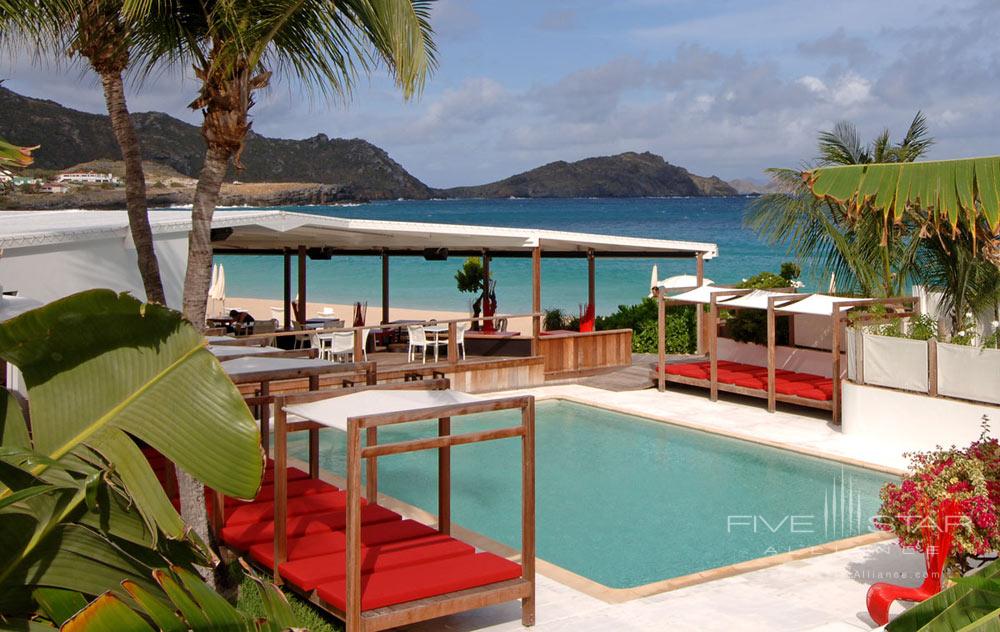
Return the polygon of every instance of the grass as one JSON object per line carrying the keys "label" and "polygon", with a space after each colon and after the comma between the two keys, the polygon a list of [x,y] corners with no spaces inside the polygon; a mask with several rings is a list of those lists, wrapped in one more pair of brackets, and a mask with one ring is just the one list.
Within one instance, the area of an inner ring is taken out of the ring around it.
{"label": "grass", "polygon": [[[296,619],[296,627],[314,632],[343,632],[343,628],[339,621],[329,619],[310,604],[304,601],[296,595],[285,592]],[[264,617],[264,611],[257,585],[248,577],[244,577],[239,587],[239,593],[236,606],[240,611],[255,617]]]}

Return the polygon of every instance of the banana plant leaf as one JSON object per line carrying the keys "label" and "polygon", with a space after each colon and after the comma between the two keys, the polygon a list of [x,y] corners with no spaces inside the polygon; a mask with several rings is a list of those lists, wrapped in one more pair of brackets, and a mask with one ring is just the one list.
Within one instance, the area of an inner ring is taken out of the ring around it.
{"label": "banana plant leaf", "polygon": [[1000,234],[1000,156],[991,157],[905,163],[885,163],[822,167],[803,173],[803,178],[817,197],[833,200],[854,212],[871,209],[898,220],[911,208],[920,209],[931,223],[949,223],[957,229],[962,218],[970,220],[984,219],[994,234]]}
{"label": "banana plant leaf", "polygon": [[993,562],[975,575],[957,580],[956,584],[906,611],[890,622],[886,629],[890,632],[1000,632],[1000,564]]}
{"label": "banana plant leaf", "polygon": [[134,604],[134,608],[114,592],[104,593],[68,620],[62,628],[64,632],[82,632],[109,631],[146,632],[156,629],[167,632],[223,630],[255,632],[277,632],[295,626],[295,620],[288,602],[277,588],[254,578],[267,598],[263,600],[266,617],[259,621],[238,610],[218,594],[212,591],[195,573],[175,567],[169,570],[158,570],[153,573],[158,586],[152,589],[129,580],[124,581],[122,585]]}
{"label": "banana plant leaf", "polygon": [[[264,467],[258,429],[238,390],[232,384],[213,355],[205,347],[202,335],[176,312],[157,305],[145,305],[131,296],[106,290],[92,290],[73,295],[0,323],[0,357],[21,369],[30,401],[32,449],[42,458],[58,461],[84,446],[103,456],[114,468],[154,534],[158,529],[173,539],[183,537],[183,525],[132,438],[149,444],[207,485],[233,497],[253,498],[259,488]],[[35,476],[51,466],[42,460],[29,471]],[[12,492],[0,488],[0,499]]]}
{"label": "banana plant leaf", "polygon": [[38,146],[30,147],[20,147],[0,139],[0,167],[26,167],[32,164],[34,160],[31,155],[32,151],[38,148]]}

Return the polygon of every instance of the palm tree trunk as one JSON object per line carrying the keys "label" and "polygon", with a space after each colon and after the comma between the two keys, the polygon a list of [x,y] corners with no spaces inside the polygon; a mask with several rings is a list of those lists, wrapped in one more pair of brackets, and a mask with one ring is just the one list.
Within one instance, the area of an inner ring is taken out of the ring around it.
{"label": "palm tree trunk", "polygon": [[114,134],[122,154],[125,167],[125,181],[126,205],[132,239],[136,249],[138,266],[148,302],[166,304],[159,268],[147,212],[146,187],[142,164],[140,144],[127,109],[121,72],[108,72],[101,75],[105,98]]}
{"label": "palm tree trunk", "polygon": [[211,236],[211,227],[212,219],[231,154],[224,149],[209,147],[206,153],[205,162],[199,176],[192,207],[192,229],[189,234],[188,259],[184,288],[183,312],[186,318],[197,327],[204,328],[205,322],[208,290],[211,280],[212,253]]}
{"label": "palm tree trunk", "polygon": [[[192,208],[192,228],[189,235],[187,268],[184,287],[183,310],[184,316],[199,329],[205,327],[207,296],[211,278],[212,255],[211,234],[212,218],[231,155],[226,150],[210,146],[206,152],[205,162],[200,173]],[[196,479],[179,469],[177,473],[181,504],[181,515],[187,525],[206,543],[213,544],[209,533],[204,486]],[[215,587],[217,582],[213,571],[202,572],[206,582]]]}

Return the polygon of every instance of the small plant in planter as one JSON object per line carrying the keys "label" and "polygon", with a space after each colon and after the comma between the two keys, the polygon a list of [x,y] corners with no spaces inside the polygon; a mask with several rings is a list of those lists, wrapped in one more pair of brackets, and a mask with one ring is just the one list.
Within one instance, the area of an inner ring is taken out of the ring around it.
{"label": "small plant in planter", "polygon": [[951,448],[911,454],[910,472],[899,485],[889,483],[881,490],[882,508],[876,523],[877,528],[895,533],[901,546],[923,552],[925,548],[922,528],[928,515],[936,513],[945,501],[954,500],[960,509],[961,516],[957,524],[946,570],[950,574],[962,574],[971,569],[970,559],[984,559],[1000,549],[1000,442],[988,436],[988,426],[984,418],[984,431],[980,439],[965,449]]}

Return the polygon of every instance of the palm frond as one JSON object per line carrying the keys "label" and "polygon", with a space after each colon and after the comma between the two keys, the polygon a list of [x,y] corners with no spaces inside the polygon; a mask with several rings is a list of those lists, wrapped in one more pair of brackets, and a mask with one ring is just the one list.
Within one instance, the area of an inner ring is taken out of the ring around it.
{"label": "palm frond", "polygon": [[820,132],[818,146],[820,164],[831,165],[864,164],[871,161],[870,155],[862,143],[856,126],[846,120],[836,123],[833,130]]}

